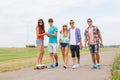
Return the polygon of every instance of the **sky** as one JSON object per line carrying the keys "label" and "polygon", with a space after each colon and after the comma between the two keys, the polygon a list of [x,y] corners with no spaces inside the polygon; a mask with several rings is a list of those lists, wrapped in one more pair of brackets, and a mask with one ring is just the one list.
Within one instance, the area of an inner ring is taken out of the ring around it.
{"label": "sky", "polygon": [[[100,30],[103,37],[103,41],[104,45],[120,45],[120,8],[119,10],[120,7],[119,2],[120,4],[120,0],[0,0],[0,47],[25,47],[26,44],[30,45],[35,44],[36,44],[36,34],[35,29],[37,24],[37,20],[41,18],[43,19],[45,23],[45,28],[47,33],[48,27],[49,29],[48,20],[49,18],[53,18],[54,20],[54,25],[58,27],[59,29],[59,31],[62,27],[62,25],[67,24],[69,27],[69,20],[73,19],[75,22],[75,26],[79,28],[80,28],[83,39],[84,37],[83,33],[87,27],[87,21],[86,23],[87,18],[92,18],[93,20],[93,24],[99,27]],[[48,37],[45,36],[45,45],[49,44],[48,43]]]}

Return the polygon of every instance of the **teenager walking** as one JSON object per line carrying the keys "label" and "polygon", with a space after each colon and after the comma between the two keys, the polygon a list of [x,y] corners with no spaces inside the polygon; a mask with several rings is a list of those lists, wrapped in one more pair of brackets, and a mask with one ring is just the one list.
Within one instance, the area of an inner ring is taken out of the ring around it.
{"label": "teenager walking", "polygon": [[102,37],[100,31],[96,25],[95,27],[92,23],[92,19],[90,18],[88,19],[87,20],[88,26],[86,30],[85,29],[84,37],[85,35],[84,43],[85,41],[84,45],[86,48],[86,44],[88,44],[90,52],[92,56],[92,58],[93,66],[90,68],[94,69],[98,69],[96,68],[100,69],[101,68],[100,63],[99,47],[99,43],[101,46],[103,44],[102,39]]}
{"label": "teenager walking", "polygon": [[68,62],[68,58],[69,46],[69,37],[68,26],[67,25],[63,25],[63,27],[61,31],[60,32],[59,43],[61,50],[64,63],[64,66],[63,66],[65,69],[69,67],[67,66]]}
{"label": "teenager walking", "polygon": [[70,20],[70,25],[69,34],[70,44],[70,48],[73,62],[73,67],[72,68],[74,69],[80,67],[80,48],[84,47],[82,45],[82,39],[80,29],[78,28],[74,25],[76,23],[72,20]]}
{"label": "teenager walking", "polygon": [[[51,17],[48,21],[50,28],[48,29],[48,33],[45,34],[49,37],[49,45],[48,46],[50,55],[50,59],[51,65],[49,66],[50,70],[52,68],[58,67],[59,63],[58,65],[58,61],[57,48],[57,36],[58,28],[57,27],[53,25],[53,21],[54,22],[52,18]],[[54,58],[56,62],[55,61],[55,66],[54,63]]]}

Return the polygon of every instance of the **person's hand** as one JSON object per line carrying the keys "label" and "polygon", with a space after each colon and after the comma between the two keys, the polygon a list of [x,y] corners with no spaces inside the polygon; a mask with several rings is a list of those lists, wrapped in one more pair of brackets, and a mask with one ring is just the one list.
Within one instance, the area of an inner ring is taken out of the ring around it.
{"label": "person's hand", "polygon": [[46,33],[43,33],[43,35],[46,35]]}
{"label": "person's hand", "polygon": [[102,44],[100,44],[100,48],[104,48],[104,45]]}
{"label": "person's hand", "polygon": [[83,47],[82,43],[80,43],[80,49],[84,48]]}
{"label": "person's hand", "polygon": [[49,34],[50,33],[46,32],[45,35],[49,36]]}

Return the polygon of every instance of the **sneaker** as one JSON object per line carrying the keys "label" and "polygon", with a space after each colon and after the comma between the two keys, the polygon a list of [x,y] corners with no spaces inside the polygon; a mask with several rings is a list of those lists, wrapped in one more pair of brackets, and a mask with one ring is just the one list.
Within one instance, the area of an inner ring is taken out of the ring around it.
{"label": "sneaker", "polygon": [[41,67],[43,65],[41,64],[37,64],[36,67]]}
{"label": "sneaker", "polygon": [[72,69],[78,68],[76,66],[76,65],[73,65]]}
{"label": "sneaker", "polygon": [[80,64],[76,64],[76,68],[79,68],[80,66]]}
{"label": "sneaker", "polygon": [[55,67],[58,67],[59,65],[57,61],[55,64]]}
{"label": "sneaker", "polygon": [[50,64],[49,69],[52,69],[56,67],[52,65],[51,65]]}
{"label": "sneaker", "polygon": [[99,63],[97,66],[97,69],[101,69],[101,65]]}
{"label": "sneaker", "polygon": [[40,66],[47,66],[45,64],[41,64]]}
{"label": "sneaker", "polygon": [[66,65],[62,66],[66,69],[69,67]]}
{"label": "sneaker", "polygon": [[97,69],[97,66],[95,65],[90,68],[92,69]]}

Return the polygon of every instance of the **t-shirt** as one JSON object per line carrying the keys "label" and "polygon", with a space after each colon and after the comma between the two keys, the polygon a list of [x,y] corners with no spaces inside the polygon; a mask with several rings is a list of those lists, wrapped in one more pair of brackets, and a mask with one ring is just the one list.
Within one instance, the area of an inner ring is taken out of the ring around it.
{"label": "t-shirt", "polygon": [[60,43],[69,43],[69,33],[68,35],[64,34],[61,33],[60,36]]}
{"label": "t-shirt", "polygon": [[75,29],[71,29],[70,32],[71,37],[70,40],[70,45],[76,45],[76,41],[75,34]]}
{"label": "t-shirt", "polygon": [[[53,33],[58,32],[58,28],[54,26],[53,26],[49,28],[48,31],[49,34],[55,34]],[[57,35],[56,37],[52,36],[49,36],[49,43],[57,43]]]}
{"label": "t-shirt", "polygon": [[90,41],[89,43],[91,44],[95,44],[93,31],[93,27],[88,29],[88,33]]}

